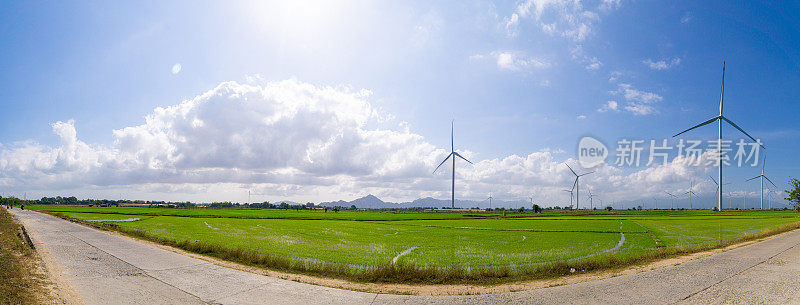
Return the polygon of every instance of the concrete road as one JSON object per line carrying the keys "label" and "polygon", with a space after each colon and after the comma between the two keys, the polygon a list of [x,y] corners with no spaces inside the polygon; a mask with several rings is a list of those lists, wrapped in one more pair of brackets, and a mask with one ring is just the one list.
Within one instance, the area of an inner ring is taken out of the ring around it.
{"label": "concrete road", "polygon": [[11,212],[21,219],[37,246],[46,248],[86,304],[338,304],[474,304],[507,303],[584,304],[610,303],[615,304],[657,304],[672,303],[699,304],[739,303],[762,304],[800,304],[800,231],[796,231],[761,242],[677,265],[645,272],[606,279],[556,287],[509,293],[463,296],[415,296],[366,293],[324,287],[284,280],[227,268],[69,222],[45,214],[15,209]]}

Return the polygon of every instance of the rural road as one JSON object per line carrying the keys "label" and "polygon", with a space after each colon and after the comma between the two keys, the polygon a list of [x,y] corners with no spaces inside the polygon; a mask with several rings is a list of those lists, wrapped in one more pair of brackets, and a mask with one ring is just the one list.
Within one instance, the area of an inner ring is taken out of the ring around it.
{"label": "rural road", "polygon": [[569,285],[525,291],[495,294],[451,296],[420,296],[376,294],[329,288],[279,279],[227,268],[69,222],[45,214],[15,209],[10,211],[20,219],[38,247],[44,247],[86,304],[395,304],[490,304],[499,303],[594,304],[601,303],[628,304],[701,303],[800,304],[800,230],[736,249],[672,266],[640,273]]}

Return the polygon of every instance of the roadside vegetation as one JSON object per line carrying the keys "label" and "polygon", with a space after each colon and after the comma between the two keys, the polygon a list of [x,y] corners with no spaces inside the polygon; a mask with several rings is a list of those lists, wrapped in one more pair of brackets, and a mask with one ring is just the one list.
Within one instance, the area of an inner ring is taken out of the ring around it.
{"label": "roadside vegetation", "polygon": [[28,239],[23,232],[21,225],[2,207],[0,207],[0,304],[42,304],[47,302],[45,275],[37,266],[37,259]]}
{"label": "roadside vegetation", "polygon": [[276,270],[366,282],[445,284],[460,283],[488,284],[565,275],[593,270],[625,267],[667,257],[712,249],[800,228],[800,215],[793,211],[754,211],[750,210],[718,212],[702,211],[586,211],[500,214],[486,213],[445,213],[352,211],[335,213],[317,210],[183,209],[132,207],[48,206],[29,207],[78,222],[194,252],[244,264]]}
{"label": "roadside vegetation", "polygon": [[800,180],[794,178],[790,178],[789,182],[790,190],[787,190],[788,196],[784,199],[789,201],[791,205],[795,210],[800,211]]}

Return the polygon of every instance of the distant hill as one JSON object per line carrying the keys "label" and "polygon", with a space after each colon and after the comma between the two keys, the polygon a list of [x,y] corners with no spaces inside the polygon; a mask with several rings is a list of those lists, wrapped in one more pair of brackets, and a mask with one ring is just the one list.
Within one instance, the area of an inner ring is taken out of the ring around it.
{"label": "distant hill", "polygon": [[[319,204],[320,206],[331,207],[339,206],[342,207],[349,207],[354,205],[358,208],[365,209],[379,209],[402,208],[423,208],[428,207],[439,208],[452,206],[450,200],[437,199],[430,197],[421,198],[408,202],[397,203],[391,202],[386,202],[371,194],[351,201],[338,200],[340,201],[324,202]],[[484,208],[489,208],[489,201],[460,200],[456,199],[455,204],[456,208],[471,208],[475,207]],[[499,207],[514,208],[522,206],[530,209],[530,204],[523,201],[505,201],[495,200],[491,206],[495,208]]]}

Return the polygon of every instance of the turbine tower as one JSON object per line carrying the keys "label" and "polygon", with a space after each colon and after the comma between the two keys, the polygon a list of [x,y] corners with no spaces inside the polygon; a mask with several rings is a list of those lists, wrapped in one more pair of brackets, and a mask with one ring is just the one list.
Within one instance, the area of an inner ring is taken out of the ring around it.
{"label": "turbine tower", "polygon": [[750,181],[756,179],[756,178],[760,178],[761,191],[760,202],[760,209],[764,210],[763,209],[764,205],[764,179],[768,179],[766,180],[771,183],[773,186],[777,188],[777,186],[768,178],[764,175],[764,170],[766,157],[765,155],[762,161],[762,170],[760,175],[749,179],[745,181]]}
{"label": "turbine tower", "polygon": [[[724,81],[725,67],[725,62],[723,62],[723,72],[721,89],[719,107],[719,115],[675,135],[672,137],[677,137],[677,136],[699,127],[707,125],[716,121],[718,122],[718,138],[717,145],[719,161],[718,162],[718,177],[720,184],[722,181],[723,162],[722,158],[723,154],[722,147],[722,131],[723,121],[724,121],[743,133],[763,148],[765,148],[761,143],[761,142],[752,137],[736,124],[727,118],[723,116]],[[720,188],[717,195],[718,211],[721,211],[722,193],[721,185],[718,184]]]}
{"label": "turbine tower", "polygon": [[576,204],[575,202],[576,208],[574,209],[578,210],[579,208],[579,178],[586,175],[593,173],[594,173],[594,171],[578,175],[568,164],[564,163],[576,177],[575,180],[574,184],[575,190],[575,198]]}
{"label": "turbine tower", "polygon": [[454,204],[455,200],[454,198],[455,182],[455,165],[456,157],[460,158],[469,163],[474,164],[468,160],[464,157],[457,153],[454,149],[454,139],[453,141],[454,133],[454,120],[451,123],[451,151],[448,155],[436,168],[433,173],[435,173],[446,161],[452,157],[452,176],[451,199],[451,208],[455,209],[454,208]]}
{"label": "turbine tower", "polygon": [[[715,192],[717,192],[721,193],[720,185],[713,177],[709,176],[710,179],[714,182],[717,187]],[[722,185],[729,185],[732,183],[725,183]],[[720,200],[721,199],[721,195],[719,195]]]}

